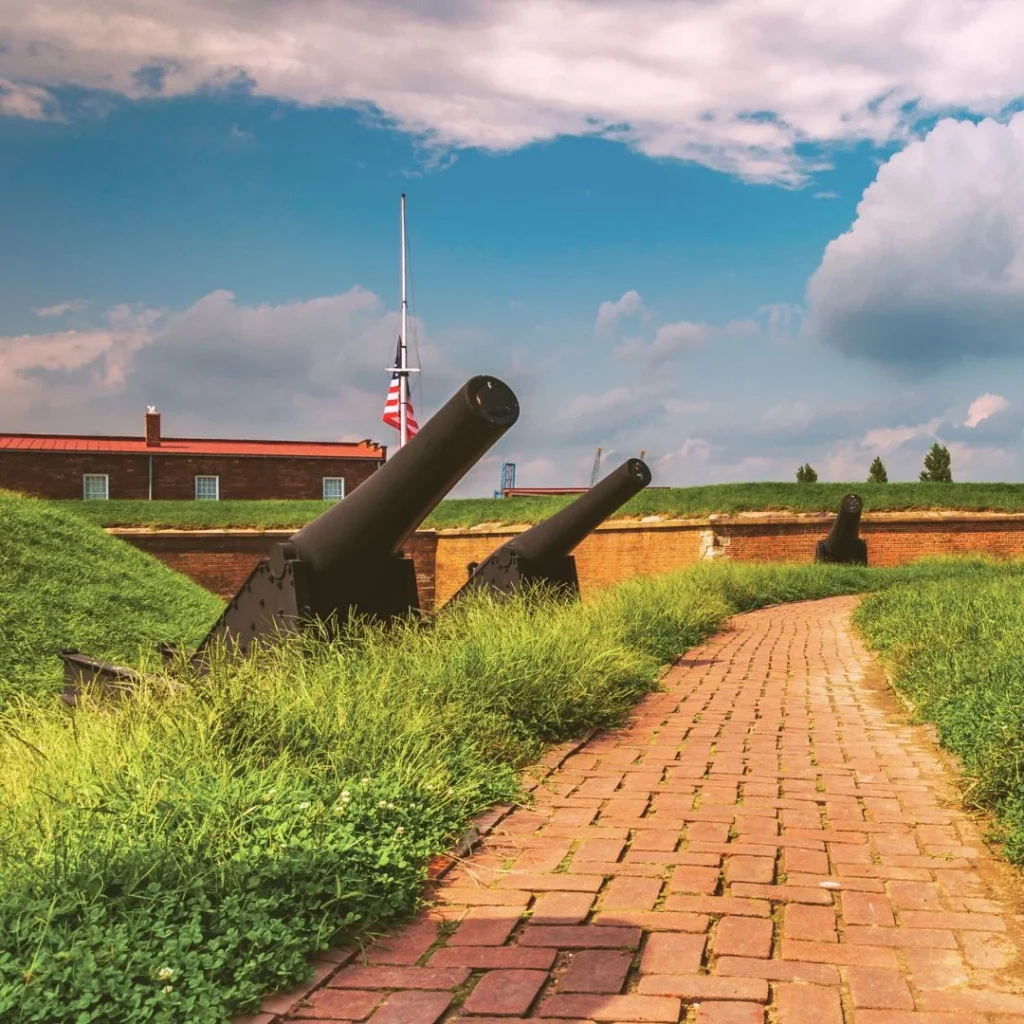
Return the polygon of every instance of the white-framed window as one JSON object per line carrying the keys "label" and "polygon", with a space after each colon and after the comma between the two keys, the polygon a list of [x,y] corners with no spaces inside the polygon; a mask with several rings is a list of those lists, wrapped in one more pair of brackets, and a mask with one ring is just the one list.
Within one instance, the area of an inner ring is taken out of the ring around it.
{"label": "white-framed window", "polygon": [[345,495],[345,481],[343,477],[322,477],[323,495],[323,500],[330,501],[335,501],[343,499]]}
{"label": "white-framed window", "polygon": [[219,500],[219,476],[213,475],[197,475],[195,478],[195,500]]}
{"label": "white-framed window", "polygon": [[109,478],[108,474],[83,474],[83,499],[88,500],[109,500]]}

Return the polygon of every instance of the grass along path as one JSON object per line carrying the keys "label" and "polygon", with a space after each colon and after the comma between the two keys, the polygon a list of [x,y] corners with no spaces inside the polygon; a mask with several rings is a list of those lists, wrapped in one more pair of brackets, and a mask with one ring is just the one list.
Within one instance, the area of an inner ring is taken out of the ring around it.
{"label": "grass along path", "polygon": [[[958,580],[964,563],[946,561],[888,571],[822,566],[707,565],[673,576],[626,583],[586,603],[556,604],[536,598],[497,605],[481,597],[437,617],[430,629],[366,630],[338,643],[302,636],[237,665],[222,664],[181,692],[157,683],[120,707],[78,711],[27,703],[0,714],[0,1020],[52,1024],[143,1021],[204,1024],[257,1008],[259,996],[307,977],[309,955],[345,939],[393,926],[413,912],[430,858],[450,844],[474,813],[517,792],[516,769],[537,758],[544,745],[617,724],[655,682],[659,666],[708,637],[733,612],[788,601],[871,590],[901,581]],[[977,577],[1016,578],[1022,569],[974,562]]]}
{"label": "grass along path", "polygon": [[[864,497],[866,511],[948,510],[1024,512],[1024,484],[955,483],[951,484],[893,483],[884,485],[861,483],[753,483],[715,485],[687,488],[648,488],[621,508],[612,518],[636,518],[654,514],[666,518],[706,518],[709,514],[767,511],[816,513],[836,511],[841,497],[852,490]],[[331,503],[319,501],[91,501],[68,501],[54,503],[101,526],[208,529],[221,528],[298,529],[329,508]],[[442,501],[425,522],[423,527],[437,529],[469,527],[483,523],[526,524],[540,521],[573,500],[571,496],[508,499],[453,499]]]}
{"label": "grass along path", "polygon": [[956,754],[969,780],[968,801],[995,812],[1000,826],[996,837],[1005,844],[1006,857],[1019,864],[1024,863],[1024,576],[1018,573],[994,573],[984,570],[964,573],[954,586],[936,581],[894,587],[868,597],[856,611],[855,621],[871,646],[883,656],[897,690],[913,704],[920,719],[935,723],[942,745]]}

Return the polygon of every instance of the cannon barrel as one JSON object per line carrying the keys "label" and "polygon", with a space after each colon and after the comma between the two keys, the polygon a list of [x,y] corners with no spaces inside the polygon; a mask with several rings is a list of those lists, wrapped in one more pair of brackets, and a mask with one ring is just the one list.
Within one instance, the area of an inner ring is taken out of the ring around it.
{"label": "cannon barrel", "polygon": [[474,376],[420,429],[411,442],[391,456],[385,464],[336,505],[294,534],[287,543],[316,576],[333,572],[346,563],[365,563],[393,557],[436,505],[496,441],[518,420],[519,403],[511,388],[493,376]]}
{"label": "cannon barrel", "polygon": [[642,460],[632,457],[563,509],[506,543],[503,547],[513,550],[522,558],[536,561],[568,555],[596,527],[628,500],[647,486],[651,480],[650,470]]}
{"label": "cannon barrel", "polygon": [[605,519],[651,482],[650,470],[642,460],[632,457],[564,509],[513,538],[495,550],[482,563],[472,563],[469,567],[469,579],[451,600],[477,589],[485,588],[507,594],[514,592],[522,583],[542,580],[572,594],[579,590],[572,550]]}
{"label": "cannon barrel", "polygon": [[845,564],[867,564],[867,543],[859,537],[859,526],[864,503],[859,495],[851,493],[842,497],[838,514],[827,536],[817,543],[815,561]]}
{"label": "cannon barrel", "polygon": [[474,376],[422,428],[417,435],[347,497],[271,550],[268,558],[256,566],[190,660],[205,670],[210,646],[220,638],[246,655],[253,640],[296,629],[313,618],[343,626],[351,613],[386,622],[419,609],[414,563],[402,553],[402,546],[440,500],[519,417],[518,399],[507,385],[491,376]]}

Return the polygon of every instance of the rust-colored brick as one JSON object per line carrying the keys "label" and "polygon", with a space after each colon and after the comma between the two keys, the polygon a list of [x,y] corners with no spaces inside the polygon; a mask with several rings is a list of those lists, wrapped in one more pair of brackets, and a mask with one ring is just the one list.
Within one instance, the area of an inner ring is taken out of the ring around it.
{"label": "rust-colored brick", "polygon": [[[154,556],[171,568],[225,599],[233,596],[261,559],[267,557],[272,546],[292,535],[293,530],[269,530],[265,532],[234,530],[187,531],[177,530],[158,531],[111,529],[111,533]],[[424,530],[413,535],[402,549],[414,562],[421,607],[427,610],[433,608],[436,552],[436,533]]]}
{"label": "rust-colored brick", "polygon": [[83,474],[108,474],[110,499],[147,499],[149,495],[149,463],[152,458],[154,500],[190,500],[195,498],[195,476],[218,475],[220,500],[321,499],[323,495],[322,477],[343,477],[348,494],[382,464],[380,460],[364,458],[184,455],[165,453],[158,447],[148,454],[22,450],[0,450],[0,488],[51,499],[79,499],[83,497]]}

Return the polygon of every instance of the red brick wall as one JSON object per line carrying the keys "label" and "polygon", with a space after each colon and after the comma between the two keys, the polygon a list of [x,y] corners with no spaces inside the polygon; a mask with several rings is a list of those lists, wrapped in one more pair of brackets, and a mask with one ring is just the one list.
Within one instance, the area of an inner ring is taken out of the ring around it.
{"label": "red brick wall", "polygon": [[[693,563],[700,558],[700,536],[706,525],[698,523],[680,523],[656,525],[652,528],[636,524],[613,523],[600,528],[583,540],[574,552],[582,595],[636,575],[650,575],[672,571]],[[482,560],[520,531],[514,527],[484,531],[464,530],[447,530],[439,534],[436,562],[436,597],[441,604],[447,601],[467,580],[467,567],[470,562]]]}
{"label": "red brick wall", "polygon": [[[227,600],[234,595],[261,559],[267,556],[273,545],[291,536],[292,530],[258,532],[230,531],[165,531],[155,532],[113,529],[109,532],[157,558],[169,567]],[[437,535],[430,531],[421,531],[410,538],[403,550],[414,562],[421,608],[430,610],[434,603]]]}
{"label": "red brick wall", "polygon": [[[861,532],[868,544],[869,563],[877,567],[905,564],[926,556],[952,554],[986,554],[997,557],[1024,557],[1024,516],[966,515],[955,517],[862,520]],[[711,531],[707,522],[679,522],[652,526],[613,524],[595,531],[576,551],[578,572],[584,593],[633,576],[672,571],[706,557]],[[149,553],[224,598],[231,597],[272,544],[286,538],[293,531],[149,531],[109,531]],[[416,532],[404,549],[415,561],[421,606],[426,610],[446,601],[466,578],[466,563],[480,560],[515,533],[515,529],[483,531]],[[742,522],[715,520],[712,525],[716,541],[715,552],[724,558],[745,561],[813,561],[815,543],[829,532],[831,518],[797,518],[787,521]]]}
{"label": "red brick wall", "polygon": [[[196,475],[216,475],[220,477],[220,499],[321,499],[323,476],[344,476],[348,494],[383,463],[374,459],[314,458],[265,456],[257,457],[192,456],[165,454],[153,449],[153,499],[158,500],[194,500]],[[122,455],[103,453],[16,451],[0,451],[0,487],[50,499],[82,499],[82,476],[86,473],[108,473],[110,499],[147,499],[149,455]]]}
{"label": "red brick wall", "polygon": [[[862,520],[860,534],[867,543],[869,565],[882,567],[906,564],[924,557],[946,555],[984,554],[999,558],[1024,557],[1024,516],[963,515],[955,518],[947,516],[933,519],[920,517]],[[830,518],[754,523],[716,522],[714,528],[725,558],[743,561],[813,561],[816,543],[827,535],[833,520]]]}

